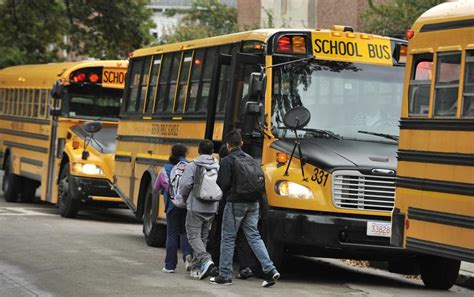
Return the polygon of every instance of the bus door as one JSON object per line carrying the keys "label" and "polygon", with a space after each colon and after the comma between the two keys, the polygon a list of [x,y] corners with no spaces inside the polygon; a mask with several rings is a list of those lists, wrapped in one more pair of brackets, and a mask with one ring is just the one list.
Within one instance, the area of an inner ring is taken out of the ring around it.
{"label": "bus door", "polygon": [[[216,152],[220,147],[224,136],[231,131],[235,129],[242,131],[242,135],[244,142],[243,150],[260,160],[262,152],[263,138],[259,133],[252,133],[258,131],[257,125],[258,119],[254,116],[247,115],[245,109],[247,101],[249,101],[249,90],[250,74],[261,70],[260,65],[264,65],[264,57],[259,55],[246,54],[242,53],[235,53],[231,56],[220,56],[214,72],[214,81],[220,81],[221,85],[224,81],[218,79],[222,73],[223,68],[230,65],[229,82],[226,86],[220,86],[217,82],[211,92],[211,100],[209,106],[207,123],[206,128],[206,138],[213,140],[216,146]],[[224,114],[223,115],[224,122],[223,133],[220,139],[215,139],[214,130],[214,125],[216,114],[216,109],[223,108],[219,106],[218,101],[222,101]]]}

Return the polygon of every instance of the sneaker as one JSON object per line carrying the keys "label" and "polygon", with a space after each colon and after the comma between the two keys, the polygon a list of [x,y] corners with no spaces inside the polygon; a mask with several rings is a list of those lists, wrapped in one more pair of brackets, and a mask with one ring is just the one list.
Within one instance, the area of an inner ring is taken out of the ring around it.
{"label": "sneaker", "polygon": [[185,268],[187,272],[190,272],[192,267],[192,256],[190,255],[186,255],[185,258]]}
{"label": "sneaker", "polygon": [[265,277],[263,282],[262,283],[262,287],[268,287],[273,286],[280,277],[280,273],[275,269],[274,269],[270,272],[265,274]]}
{"label": "sneaker", "polygon": [[166,269],[165,266],[162,270],[162,272],[167,273],[175,273],[175,270],[173,269]]}
{"label": "sneaker", "polygon": [[247,279],[253,276],[253,273],[249,266],[239,271],[236,277],[243,280]]}
{"label": "sneaker", "polygon": [[224,278],[219,275],[220,276],[212,277],[211,277],[209,282],[210,284],[223,285],[232,285],[232,279],[228,279]]}
{"label": "sneaker", "polygon": [[219,268],[215,266],[211,269],[210,268],[209,276],[214,277],[215,277],[219,275]]}
{"label": "sneaker", "polygon": [[208,277],[210,272],[215,265],[214,265],[213,261],[210,260],[201,266],[202,267],[201,272],[199,276],[199,279],[204,279]]}
{"label": "sneaker", "polygon": [[193,278],[199,278],[200,274],[200,270],[195,268],[196,269],[192,269],[190,272],[190,276]]}

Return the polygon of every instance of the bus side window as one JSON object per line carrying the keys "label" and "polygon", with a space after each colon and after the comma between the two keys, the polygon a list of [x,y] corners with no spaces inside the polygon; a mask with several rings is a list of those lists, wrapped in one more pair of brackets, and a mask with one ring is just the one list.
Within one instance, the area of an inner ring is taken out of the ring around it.
{"label": "bus side window", "polygon": [[474,117],[474,50],[466,51],[465,79],[463,94],[463,103],[462,116],[470,117]]}
{"label": "bus side window", "polygon": [[3,114],[4,107],[5,95],[5,89],[0,89],[0,114]]}
{"label": "bus side window", "polygon": [[34,92],[33,99],[34,99],[33,106],[33,110],[32,117],[36,117],[35,118],[39,117],[39,104],[40,94],[38,89],[36,89],[32,92]]}
{"label": "bus side window", "polygon": [[413,62],[411,78],[409,88],[409,116],[428,117],[429,109],[430,89],[432,77],[432,70],[433,58],[432,54],[420,54],[413,57]]}
{"label": "bus side window", "polygon": [[173,110],[175,97],[176,93],[178,76],[182,57],[182,52],[175,52],[173,57],[173,61],[171,66],[171,70],[169,88],[168,96],[164,103],[165,103],[164,108],[165,112],[170,112]]}
{"label": "bus side window", "polygon": [[437,61],[437,70],[435,91],[434,116],[449,116],[451,117],[456,116],[460,72],[461,52],[452,52],[448,53],[439,53]]}
{"label": "bus side window", "polygon": [[145,59],[139,59],[131,61],[131,67],[129,83],[129,88],[127,94],[126,108],[125,112],[132,112],[132,113],[136,111],[136,105],[139,94],[139,87],[144,60]]}
{"label": "bus side window", "polygon": [[162,64],[161,68],[160,73],[157,97],[157,101],[155,104],[155,111],[163,111],[165,105],[164,104],[166,96],[167,96],[169,84],[168,83],[170,75],[171,65],[172,60],[173,56],[173,53],[168,53],[163,55]]}
{"label": "bus side window", "polygon": [[181,68],[179,76],[178,87],[178,93],[176,97],[176,101],[175,105],[174,110],[175,113],[179,113],[183,112],[184,104],[186,97],[186,91],[188,84],[190,68],[191,63],[192,59],[192,53],[193,52],[189,51],[184,53],[183,59],[181,64]]}
{"label": "bus side window", "polygon": [[147,57],[146,57],[142,71],[140,83],[140,93],[138,98],[139,102],[137,102],[137,106],[139,108],[135,110],[140,112],[140,114],[143,110],[143,109],[145,97],[147,93],[149,79],[151,60],[151,56]]}
{"label": "bus side window", "polygon": [[151,75],[150,80],[146,103],[146,111],[147,113],[152,111],[157,88],[159,74],[160,70],[161,62],[161,55],[155,55],[153,58],[153,63],[151,71]]}
{"label": "bus side window", "polygon": [[197,49],[195,51],[192,65],[190,81],[189,80],[188,94],[187,99],[185,104],[186,106],[185,108],[186,112],[193,112],[196,110],[196,106],[202,71],[205,53],[205,49]]}
{"label": "bus side window", "polygon": [[216,59],[217,47],[208,48],[206,53],[206,57],[204,63],[204,72],[202,78],[202,84],[199,97],[197,109],[199,111],[207,111],[207,106],[209,98],[212,80],[212,72],[214,67],[214,63]]}
{"label": "bus side window", "polygon": [[40,97],[41,107],[39,115],[40,118],[46,118],[48,113],[47,111],[48,105],[48,97],[47,90],[43,89],[40,92]]}

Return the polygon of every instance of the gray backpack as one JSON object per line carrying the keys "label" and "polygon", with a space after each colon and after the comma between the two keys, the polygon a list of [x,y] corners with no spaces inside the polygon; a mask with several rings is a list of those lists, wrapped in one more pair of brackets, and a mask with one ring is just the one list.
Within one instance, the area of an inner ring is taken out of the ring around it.
{"label": "gray backpack", "polygon": [[216,202],[221,200],[223,194],[220,188],[217,184],[218,169],[208,169],[202,166],[196,165],[196,172],[194,180],[193,193],[194,197],[199,200],[206,202]]}

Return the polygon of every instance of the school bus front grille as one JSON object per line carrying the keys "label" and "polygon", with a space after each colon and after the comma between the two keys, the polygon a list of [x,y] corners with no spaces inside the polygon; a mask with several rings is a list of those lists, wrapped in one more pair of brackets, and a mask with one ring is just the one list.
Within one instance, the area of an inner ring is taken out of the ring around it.
{"label": "school bus front grille", "polygon": [[358,171],[336,171],[333,175],[333,202],[335,206],[339,208],[391,212],[394,206],[395,188],[395,177],[382,176],[366,175],[362,174]]}

